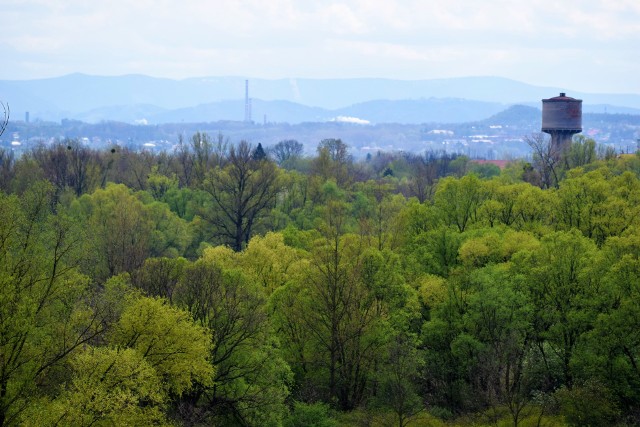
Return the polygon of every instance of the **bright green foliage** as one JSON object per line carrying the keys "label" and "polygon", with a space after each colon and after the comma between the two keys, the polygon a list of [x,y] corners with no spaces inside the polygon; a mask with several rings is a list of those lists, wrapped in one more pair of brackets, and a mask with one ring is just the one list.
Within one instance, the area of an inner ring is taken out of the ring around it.
{"label": "bright green foliage", "polygon": [[547,225],[554,216],[557,201],[554,193],[550,190],[545,191],[537,187],[530,185],[522,186],[522,191],[518,193],[513,208],[515,212],[515,228],[535,232],[545,233],[547,230],[541,226]]}
{"label": "bright green foliage", "polygon": [[129,272],[139,267],[150,254],[151,234],[154,226],[145,213],[144,205],[123,185],[110,185],[105,189],[100,189],[90,195],[85,195],[79,199],[74,207],[78,214],[78,219],[87,230],[87,253],[85,269],[95,277],[104,279],[122,272]]}
{"label": "bright green foliage", "polygon": [[279,233],[268,233],[263,237],[257,236],[250,241],[246,249],[241,253],[237,264],[257,283],[261,284],[266,295],[270,295],[274,290],[284,285],[291,280],[295,280],[301,276],[309,263],[303,259],[300,251],[284,244],[284,236]]}
{"label": "bright green foliage", "polygon": [[459,179],[449,177],[441,180],[436,191],[435,198],[435,205],[441,213],[444,223],[449,226],[456,227],[459,232],[463,232],[470,225],[477,221],[478,208],[486,197],[486,192],[481,181],[475,175],[467,175]]}
{"label": "bright green foliage", "polygon": [[158,173],[158,167],[156,166],[152,168],[152,173],[148,176],[147,181],[147,185],[150,193],[155,200],[162,201],[166,201],[166,197],[171,190],[178,188],[178,180],[175,176],[169,177]]}
{"label": "bright green foliage", "polygon": [[189,313],[168,305],[164,300],[157,298],[140,297],[130,295],[120,318],[109,335],[109,342],[118,347],[135,349],[156,372],[161,380],[162,389],[167,393],[177,396],[188,390],[196,383],[210,386],[214,370],[208,359],[211,342],[209,331],[205,328],[194,323]]}
{"label": "bright green foliage", "polygon": [[458,252],[463,239],[461,235],[453,229],[445,226],[439,226],[438,228],[422,233],[414,237],[410,247],[411,248],[410,255],[420,273],[426,273],[447,276],[452,268],[458,265]]}
{"label": "bright green foliage", "polygon": [[578,167],[584,166],[595,161],[596,159],[596,142],[592,138],[588,138],[583,135],[575,135],[568,152],[564,157],[566,170]]}
{"label": "bright green foliage", "polygon": [[75,251],[80,238],[62,212],[56,218],[49,212],[52,194],[50,185],[37,184],[20,198],[0,193],[0,425],[13,424],[33,398],[38,383],[47,388],[52,379],[48,376],[74,351],[101,332],[102,326],[97,315],[84,299],[88,281],[73,268]]}
{"label": "bright green foliage", "polygon": [[612,176],[607,170],[599,169],[582,175],[578,175],[579,171],[573,171],[572,176],[563,181],[558,192],[559,204],[558,216],[561,224],[567,228],[577,228],[587,237],[594,239],[598,245],[602,245],[607,237],[619,235],[632,224],[636,224],[640,213],[638,204],[640,195],[640,180],[628,173],[618,176]]}
{"label": "bright green foliage", "polygon": [[522,250],[530,250],[535,249],[539,246],[539,242],[531,233],[516,231],[504,228],[494,228],[489,231],[481,230],[478,237],[470,237],[462,243],[459,249],[459,259],[462,264],[469,268],[479,268],[491,263],[499,263],[509,261],[514,254]]}
{"label": "bright green foliage", "polygon": [[500,224],[510,226],[523,219],[518,216],[517,202],[519,197],[527,191],[531,186],[525,183],[507,184],[502,184],[498,181],[491,181],[486,184],[487,191],[489,192],[488,199],[482,205],[480,209],[480,214],[484,217],[491,227]]}
{"label": "bright green foliage", "polygon": [[[73,206],[77,219],[87,230],[86,252],[84,269],[98,279],[105,280],[109,277],[124,272],[131,272],[140,267],[146,258],[153,256],[169,256],[174,257],[182,254],[191,240],[190,232],[184,220],[177,217],[165,204],[153,201],[147,193],[141,192],[138,197],[123,185],[110,184],[105,188],[83,196],[76,201]],[[146,195],[148,204],[143,203]]]}
{"label": "bright green foliage", "polygon": [[87,348],[70,359],[70,367],[72,371],[72,379],[54,400],[44,399],[26,414],[22,421],[25,425],[40,426],[69,425],[78,426],[137,426],[168,425],[162,411],[166,399],[160,379],[156,371],[145,359],[141,353],[133,349]]}

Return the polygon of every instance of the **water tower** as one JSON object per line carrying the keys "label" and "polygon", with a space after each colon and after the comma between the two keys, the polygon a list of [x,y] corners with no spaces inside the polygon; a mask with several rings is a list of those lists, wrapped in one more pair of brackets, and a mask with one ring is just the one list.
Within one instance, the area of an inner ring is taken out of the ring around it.
{"label": "water tower", "polygon": [[558,156],[569,148],[573,135],[582,131],[582,100],[569,97],[563,92],[559,96],[542,100],[543,105],[542,112],[542,132],[550,134],[554,151]]}

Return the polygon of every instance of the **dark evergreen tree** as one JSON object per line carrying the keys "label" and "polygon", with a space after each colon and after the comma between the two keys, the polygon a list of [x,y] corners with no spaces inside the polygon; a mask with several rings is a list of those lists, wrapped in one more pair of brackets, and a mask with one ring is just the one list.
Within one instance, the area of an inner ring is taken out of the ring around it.
{"label": "dark evergreen tree", "polygon": [[253,160],[258,161],[264,160],[266,158],[266,154],[260,142],[258,144],[252,155]]}

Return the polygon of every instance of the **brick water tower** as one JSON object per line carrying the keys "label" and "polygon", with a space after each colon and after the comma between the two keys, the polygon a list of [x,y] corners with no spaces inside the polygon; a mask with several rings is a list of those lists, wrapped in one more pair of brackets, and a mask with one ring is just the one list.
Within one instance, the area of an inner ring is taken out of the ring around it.
{"label": "brick water tower", "polygon": [[550,134],[553,149],[557,156],[559,156],[570,147],[572,136],[582,131],[582,100],[569,97],[564,93],[560,93],[559,96],[542,100],[543,105],[542,110],[542,132]]}

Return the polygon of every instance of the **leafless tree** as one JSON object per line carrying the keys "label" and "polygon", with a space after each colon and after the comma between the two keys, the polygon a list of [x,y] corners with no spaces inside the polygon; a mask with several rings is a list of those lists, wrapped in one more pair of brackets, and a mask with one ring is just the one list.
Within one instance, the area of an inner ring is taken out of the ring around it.
{"label": "leafless tree", "polygon": [[1,122],[0,120],[0,136],[3,134],[7,127],[9,119],[10,113],[10,111],[8,103],[6,104],[1,101],[0,100],[0,105],[2,105],[3,111],[3,118]]}
{"label": "leafless tree", "polygon": [[433,197],[435,183],[438,177],[438,160],[428,154],[420,155],[409,153],[405,153],[404,158],[411,170],[411,176],[408,185],[408,191],[406,195],[416,197],[422,203]]}
{"label": "leafless tree", "polygon": [[50,147],[40,145],[31,150],[30,154],[43,171],[45,175],[60,193],[68,188],[72,189],[77,196],[81,195],[92,190],[100,183],[101,169],[99,155],[96,151],[84,146],[77,140],[66,139]]}
{"label": "leafless tree", "polygon": [[525,137],[525,142],[533,149],[533,166],[540,175],[542,187],[547,188],[558,185],[558,179],[561,154],[556,146],[555,147],[550,138],[543,133],[534,133]]}
{"label": "leafless tree", "polygon": [[9,190],[10,182],[13,176],[15,163],[15,159],[13,151],[9,149],[10,150],[0,148],[0,190],[7,191]]}
{"label": "leafless tree", "polygon": [[304,147],[301,143],[295,140],[284,140],[279,142],[268,150],[270,155],[279,166],[283,166],[285,163],[289,163],[303,156]]}
{"label": "leafless tree", "polygon": [[[0,190],[7,190],[15,161],[12,151],[8,150],[0,149]],[[7,127],[10,113],[9,105],[0,101],[0,105],[2,105],[3,113],[4,118],[0,122],[0,135],[1,137]]]}
{"label": "leafless tree", "polygon": [[240,251],[250,239],[254,225],[274,203],[280,185],[279,172],[276,166],[269,160],[253,160],[253,147],[247,141],[242,141],[236,146],[232,145],[225,160],[226,164],[209,170],[202,185],[203,189],[210,195],[214,208],[211,212],[202,212],[203,217],[215,227],[215,234],[224,239],[235,251]]}

